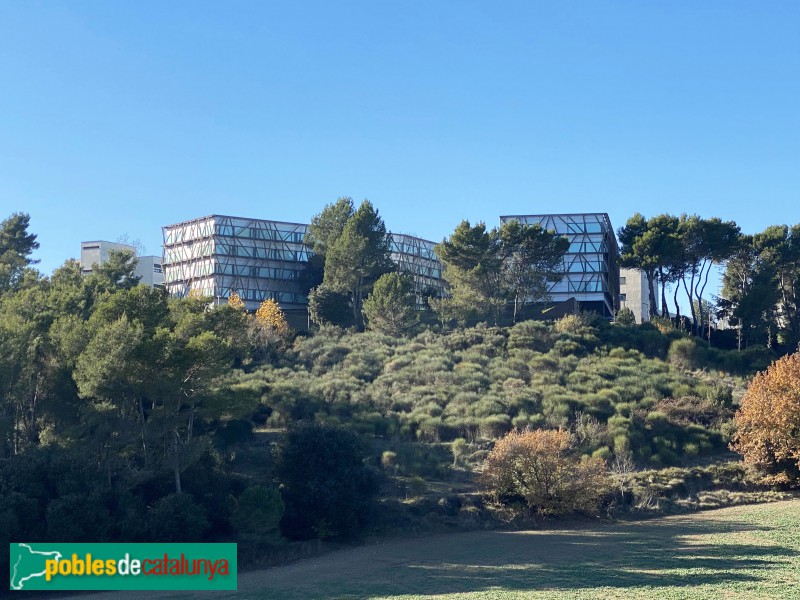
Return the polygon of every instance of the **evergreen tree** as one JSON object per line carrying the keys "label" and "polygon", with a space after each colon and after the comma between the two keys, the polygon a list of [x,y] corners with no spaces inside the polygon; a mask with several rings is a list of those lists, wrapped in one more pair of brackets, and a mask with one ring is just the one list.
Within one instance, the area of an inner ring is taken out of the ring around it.
{"label": "evergreen tree", "polygon": [[337,292],[322,284],[310,291],[308,299],[308,308],[311,320],[318,325],[336,325],[347,328],[354,325],[352,309],[349,294]]}
{"label": "evergreen tree", "polygon": [[311,250],[308,263],[299,276],[299,283],[303,292],[309,294],[311,290],[322,284],[324,277],[326,254],[341,234],[348,220],[355,213],[352,199],[348,197],[341,197],[335,203],[326,205],[321,212],[313,217],[307,231],[304,242]]}
{"label": "evergreen tree", "polygon": [[374,282],[381,275],[393,269],[394,265],[390,257],[390,246],[384,222],[369,201],[365,200],[348,220],[341,234],[327,251],[324,275],[324,286],[332,291],[349,295],[355,324],[359,329],[363,328],[362,309],[363,300]]}
{"label": "evergreen tree", "polygon": [[444,268],[442,275],[449,288],[447,297],[439,299],[432,298],[429,302],[443,321],[456,320],[462,327],[468,320],[492,318],[496,323],[504,302],[501,269],[502,259],[500,249],[500,242],[497,230],[487,231],[484,223],[479,223],[472,227],[466,219],[458,225],[452,235],[436,246],[435,251]]}
{"label": "evergreen tree", "polygon": [[636,325],[636,320],[635,315],[631,309],[627,307],[623,307],[618,311],[616,315],[615,322],[624,325]]}
{"label": "evergreen tree", "polygon": [[16,212],[0,223],[0,292],[17,287],[21,281],[25,268],[40,261],[29,258],[33,251],[39,248],[39,244],[36,240],[37,236],[28,232],[30,218],[27,213]]}
{"label": "evergreen tree", "polygon": [[502,259],[502,270],[504,286],[513,298],[513,322],[516,323],[519,307],[526,302],[541,302],[549,299],[548,284],[560,282],[564,274],[563,257],[569,247],[568,239],[553,232],[545,230],[538,224],[526,226],[514,220],[503,224],[499,230],[500,252]]}
{"label": "evergreen tree", "polygon": [[129,289],[138,285],[141,277],[134,275],[139,260],[131,250],[110,250],[107,261],[100,265],[96,264],[92,266],[92,273],[88,280],[90,287],[98,294],[119,289]]}
{"label": "evergreen tree", "polygon": [[410,331],[419,322],[419,316],[415,309],[415,299],[412,279],[407,275],[394,272],[382,275],[376,282],[370,295],[364,302],[364,313],[367,319],[367,325],[369,329],[376,330],[394,336],[400,336]]}
{"label": "evergreen tree", "polygon": [[304,242],[311,248],[314,254],[325,255],[342,233],[347,222],[354,213],[354,205],[352,199],[348,197],[341,197],[335,203],[326,205],[321,212],[313,217],[307,231]]}
{"label": "evergreen tree", "polygon": [[786,225],[770,226],[763,232],[754,236],[753,240],[754,248],[758,251],[760,259],[771,268],[775,275],[775,284],[778,297],[776,309],[776,328],[781,330],[784,343],[791,347],[796,347],[800,341],[800,224],[790,227]]}
{"label": "evergreen tree", "polygon": [[660,261],[657,252],[657,240],[653,234],[648,235],[648,223],[644,216],[639,213],[635,213],[618,232],[618,236],[621,245],[620,252],[620,265],[624,267],[636,268],[644,272],[648,282],[650,304],[649,308],[651,316],[657,314],[656,307],[655,281],[657,271]]}

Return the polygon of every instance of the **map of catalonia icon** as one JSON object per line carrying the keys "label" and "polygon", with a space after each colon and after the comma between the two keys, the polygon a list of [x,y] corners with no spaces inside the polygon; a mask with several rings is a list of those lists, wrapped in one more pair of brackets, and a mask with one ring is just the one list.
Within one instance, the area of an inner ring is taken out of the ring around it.
{"label": "map of catalonia icon", "polygon": [[23,590],[26,582],[39,577],[44,578],[46,573],[46,569],[45,565],[47,560],[60,560],[62,557],[61,553],[56,551],[41,551],[35,550],[27,544],[19,543],[15,559],[12,551],[12,558],[10,578],[10,587],[14,590]]}

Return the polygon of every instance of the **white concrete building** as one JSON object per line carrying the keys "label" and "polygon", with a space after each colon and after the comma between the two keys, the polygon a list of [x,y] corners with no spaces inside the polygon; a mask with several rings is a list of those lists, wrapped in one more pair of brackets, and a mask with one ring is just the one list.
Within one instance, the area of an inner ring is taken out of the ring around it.
{"label": "white concrete building", "polygon": [[[644,272],[638,269],[632,268],[620,268],[619,276],[620,288],[619,304],[620,308],[627,307],[633,312],[637,323],[641,324],[650,320],[650,296],[647,278]],[[657,283],[655,283],[656,303],[658,307],[658,294]]]}
{"label": "white concrete building", "polygon": [[[84,275],[91,274],[94,265],[101,265],[108,261],[110,250],[121,251],[125,250],[136,253],[136,247],[129,245],[103,241],[87,241],[81,243],[81,253],[80,258],[81,270]],[[152,287],[164,287],[164,277],[162,267],[162,258],[158,256],[137,256],[138,261],[135,274],[141,278],[139,282]]]}

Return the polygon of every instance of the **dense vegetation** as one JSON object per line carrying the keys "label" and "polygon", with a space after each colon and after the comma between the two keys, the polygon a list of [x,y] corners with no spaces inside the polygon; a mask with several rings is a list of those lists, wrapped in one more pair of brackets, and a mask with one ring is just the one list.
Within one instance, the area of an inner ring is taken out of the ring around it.
{"label": "dense vegetation", "polygon": [[[623,328],[598,320],[591,326],[583,317],[568,317],[556,322],[523,322],[511,328],[479,327],[445,333],[427,331],[407,340],[371,333],[357,335],[326,328],[313,337],[300,339],[282,362],[239,374],[232,383],[235,390],[258,397],[266,410],[266,425],[281,428],[301,418],[335,424],[346,423],[367,435],[433,442],[450,442],[460,437],[470,442],[498,437],[513,428],[538,427],[586,429],[585,451],[608,458],[616,451],[631,451],[642,463],[673,464],[686,452],[695,455],[724,448],[728,438],[723,428],[731,398],[728,388],[709,379],[706,383],[675,369],[666,360],[671,346],[690,340],[677,333],[665,335],[650,326]],[[691,367],[703,366],[709,355],[698,358],[694,352],[688,359]],[[733,364],[728,353],[715,353],[714,359]]]}
{"label": "dense vegetation", "polygon": [[757,374],[748,388],[736,417],[737,430],[733,447],[744,456],[745,463],[752,465],[758,469],[768,481],[779,483],[790,483],[800,479],[800,352],[792,355],[783,357],[774,363],[764,372]]}
{"label": "dense vegetation", "polygon": [[[776,351],[752,344],[742,351],[717,349],[663,321],[638,326],[626,318],[612,324],[591,314],[571,315],[556,321],[523,321],[510,326],[441,326],[411,310],[415,302],[408,280],[387,269],[382,223],[368,202],[356,210],[343,200],[312,231],[323,259],[311,304],[320,322],[347,321],[352,330],[328,324],[312,335],[290,331],[277,303],[268,301],[252,316],[234,294],[227,306],[211,307],[203,297],[169,298],[162,291],[137,285],[132,254],[116,253],[86,277],[72,259],[46,278],[31,268],[31,254],[38,246],[25,215],[15,215],[0,224],[0,531],[8,540],[141,541],[238,540],[243,562],[267,556],[288,539],[348,539],[388,521],[407,529],[410,518],[442,515],[473,524],[483,510],[475,477],[498,440],[515,430],[548,430],[569,441],[569,460],[577,464],[614,466],[613,503],[651,505],[677,486],[644,482],[635,470],[680,465],[725,451],[733,431],[733,406],[746,376],[768,367]],[[518,298],[540,289],[562,247],[543,231],[508,228],[492,231],[461,224],[462,242],[451,240],[448,269],[456,292],[438,315],[445,325],[496,316],[497,298],[491,296],[487,266],[493,261],[513,266],[518,254],[544,247],[547,255],[534,271],[505,271],[503,293]],[[519,495],[533,511],[557,513],[532,496]],[[720,479],[714,474],[690,472],[684,480]],[[364,251],[360,261],[343,260],[354,247]],[[416,501],[440,489],[432,507]],[[721,477],[727,481],[740,478],[736,470]],[[359,332],[364,314],[370,331]],[[470,309],[467,297],[481,300]]]}
{"label": "dense vegetation", "polygon": [[[800,226],[774,225],[755,235],[743,234],[735,222],[684,214],[678,217],[666,213],[647,219],[637,212],[619,231],[618,236],[621,243],[621,264],[638,268],[646,274],[650,289],[650,314],[657,314],[656,284],[660,284],[662,315],[681,321],[680,295],[684,295],[690,308],[691,320],[686,328],[699,336],[709,336],[717,318],[726,319],[735,327],[736,345],[740,349],[752,344],[760,344],[772,347],[782,346],[785,351],[794,351],[800,341]],[[713,304],[705,295],[711,272],[715,265],[725,266],[722,293]],[[671,288],[674,311],[668,316],[667,288]]]}

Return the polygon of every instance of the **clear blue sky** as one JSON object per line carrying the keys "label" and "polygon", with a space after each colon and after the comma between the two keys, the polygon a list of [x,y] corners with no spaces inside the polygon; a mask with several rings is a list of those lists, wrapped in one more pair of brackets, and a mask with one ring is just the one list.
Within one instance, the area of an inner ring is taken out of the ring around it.
{"label": "clear blue sky", "polygon": [[43,1],[0,0],[0,218],[14,211],[29,212],[40,243],[41,270],[48,272],[79,251],[80,240],[140,238],[150,253],[161,254],[161,225],[215,213],[304,222],[340,195],[372,200],[391,229],[441,241],[462,218],[496,224],[500,214],[606,211],[617,228],[636,210],[645,214],[690,212],[736,220],[748,233],[775,223],[800,223],[800,1],[527,1],[201,2]]}

